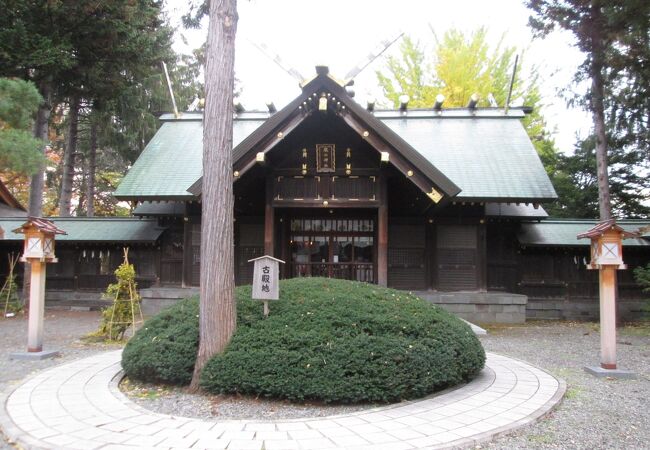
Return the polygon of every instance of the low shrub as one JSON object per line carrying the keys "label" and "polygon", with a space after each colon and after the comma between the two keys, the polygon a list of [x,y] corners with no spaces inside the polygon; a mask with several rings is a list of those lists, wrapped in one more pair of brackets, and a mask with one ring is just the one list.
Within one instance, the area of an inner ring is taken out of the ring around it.
{"label": "low shrub", "polygon": [[127,376],[131,378],[146,381],[183,385],[188,384],[191,380],[198,347],[199,330],[198,321],[199,308],[197,296],[181,301],[146,321],[143,325],[128,342],[124,349],[122,356],[122,366]]}
{"label": "low shrub", "polygon": [[[320,278],[282,280],[280,301],[272,301],[270,317],[263,319],[261,303],[251,300],[251,286],[237,287],[238,327],[226,351],[209,360],[202,374],[201,386],[209,392],[246,394],[293,400],[317,400],[325,402],[386,402],[417,398],[470,379],[484,367],[485,355],[480,343],[467,324],[447,312],[405,292],[362,283]],[[123,357],[123,366],[129,377],[172,383],[189,383],[197,347],[197,300],[193,299],[181,302],[148,322],[128,344]]]}

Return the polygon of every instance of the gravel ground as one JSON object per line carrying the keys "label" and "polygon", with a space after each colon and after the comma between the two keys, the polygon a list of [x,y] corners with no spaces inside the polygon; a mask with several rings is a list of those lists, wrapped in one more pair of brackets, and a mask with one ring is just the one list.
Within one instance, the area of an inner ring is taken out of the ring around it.
{"label": "gravel ground", "polygon": [[[561,405],[541,422],[477,447],[491,449],[650,449],[650,323],[643,327],[627,327],[619,331],[618,361],[621,368],[633,370],[641,377],[637,380],[619,380],[597,379],[583,372],[584,365],[598,365],[599,337],[597,325],[589,323],[552,322],[548,323],[530,322],[522,326],[490,328],[488,335],[481,338],[486,350],[521,359],[545,369],[566,381],[568,386],[567,394]],[[26,319],[0,319],[2,357],[0,359],[0,388],[5,392],[29,374],[67,361],[85,357],[107,349],[117,347],[79,342],[80,337],[96,328],[99,322],[99,312],[71,312],[47,311],[45,329],[46,348],[61,349],[62,357],[38,362],[10,361],[6,356],[9,352],[23,349],[26,343]],[[143,385],[128,384],[123,388],[135,401],[148,408],[162,413],[202,417],[230,418],[255,416],[259,418],[270,419],[338,414],[355,410],[359,407],[313,405],[297,406],[281,402],[218,396],[204,397],[188,394],[183,389],[161,388]],[[13,448],[5,442],[0,442],[1,450]]]}
{"label": "gravel ground", "polygon": [[650,325],[619,328],[618,343],[618,368],[631,370],[640,376],[638,380],[598,379],[584,372],[583,367],[598,365],[600,348],[598,328],[596,324],[559,322],[547,323],[531,322],[524,326],[490,329],[489,334],[481,339],[486,350],[521,359],[546,370],[567,381],[567,393],[561,405],[545,419],[510,435],[495,440],[478,448],[500,449],[650,449]]}

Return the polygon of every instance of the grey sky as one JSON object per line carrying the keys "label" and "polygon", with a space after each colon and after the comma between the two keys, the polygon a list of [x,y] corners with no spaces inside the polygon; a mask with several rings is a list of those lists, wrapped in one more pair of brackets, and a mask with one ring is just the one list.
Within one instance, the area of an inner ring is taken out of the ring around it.
{"label": "grey sky", "polygon": [[[266,101],[273,100],[278,107],[282,107],[300,93],[297,82],[261,53],[252,43],[265,44],[281,57],[285,62],[307,77],[314,75],[314,65],[326,64],[335,76],[342,77],[380,43],[402,30],[430,48],[433,42],[431,27],[440,37],[450,26],[469,32],[481,26],[488,27],[490,41],[496,43],[505,32],[505,44],[527,50],[524,65],[535,64],[540,66],[545,107],[543,111],[551,129],[556,130],[555,138],[561,151],[572,151],[576,133],[585,136],[591,125],[587,114],[578,110],[569,110],[556,91],[568,85],[582,56],[572,45],[571,35],[557,32],[545,40],[533,40],[531,32],[527,26],[528,12],[521,0],[346,0],[240,0],[238,4],[239,18],[236,55],[236,73],[243,89],[241,100],[247,109],[264,109]],[[356,78],[357,101],[364,103],[367,96],[381,99],[382,94],[377,85],[375,71],[383,66],[385,61],[382,56]],[[177,35],[176,51],[187,51],[200,45],[205,40],[206,30],[195,31],[180,30],[188,42],[187,47]],[[178,25],[180,15],[185,12],[188,3],[180,0],[168,0],[171,22]],[[394,45],[387,53],[396,52],[398,46]]]}

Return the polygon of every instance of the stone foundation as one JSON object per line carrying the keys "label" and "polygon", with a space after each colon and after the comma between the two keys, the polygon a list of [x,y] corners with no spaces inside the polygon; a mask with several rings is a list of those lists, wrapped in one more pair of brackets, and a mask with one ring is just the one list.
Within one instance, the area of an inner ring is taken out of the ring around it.
{"label": "stone foundation", "polygon": [[[567,301],[568,300],[541,299],[529,298],[526,310],[526,315],[528,319],[539,320],[571,320],[586,321],[599,320],[599,305],[598,300],[589,300],[579,301],[575,300]],[[642,310],[645,302],[641,301],[624,301],[617,301],[617,311],[620,316],[620,320],[627,321],[639,320],[644,314]]]}
{"label": "stone foundation", "polygon": [[58,290],[46,290],[45,299],[45,305],[46,309],[55,310],[64,310],[97,311],[110,305],[113,301],[103,298],[103,292],[95,291],[80,291]]}
{"label": "stone foundation", "polygon": [[140,289],[140,294],[142,298],[141,307],[143,315],[147,316],[152,316],[164,309],[171,306],[180,300],[189,297],[199,294],[199,287],[189,288],[174,288],[161,287],[157,288]]}
{"label": "stone foundation", "polygon": [[526,307],[528,298],[524,295],[496,292],[458,292],[448,293],[429,291],[419,291],[413,293],[424,299],[440,306],[466,320],[475,323],[489,324],[494,323],[506,323],[515,324],[526,323]]}

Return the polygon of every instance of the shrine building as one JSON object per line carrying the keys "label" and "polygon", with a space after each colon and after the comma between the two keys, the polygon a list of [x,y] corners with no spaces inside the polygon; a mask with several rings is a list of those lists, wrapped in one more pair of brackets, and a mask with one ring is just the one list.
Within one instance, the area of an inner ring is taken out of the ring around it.
{"label": "shrine building", "polygon": [[[235,277],[238,285],[251,283],[253,258],[266,254],[287,262],[280,267],[280,278],[319,276],[353,280],[413,291],[464,316],[483,322],[510,322],[533,318],[586,318],[597,315],[597,274],[586,270],[588,244],[575,238],[596,221],[555,221],[547,218],[543,205],[556,199],[556,193],[521,122],[528,108],[445,108],[438,104],[428,109],[416,109],[376,110],[373,104],[360,105],[324,67],[318,67],[316,76],[302,86],[302,93],[280,111],[250,112],[237,108],[233,128],[233,152]],[[141,218],[142,253],[151,252],[146,268],[151,301],[181,297],[199,285],[200,267],[203,125],[201,112],[162,115],[162,125],[114,193],[116,198],[136,204],[133,215]],[[650,236],[645,236],[626,243],[626,260],[631,268],[650,261]],[[620,278],[620,295],[628,301],[628,314],[639,310],[643,296],[629,269]],[[620,222],[636,231],[649,222]],[[121,227],[136,227],[128,218]]]}

